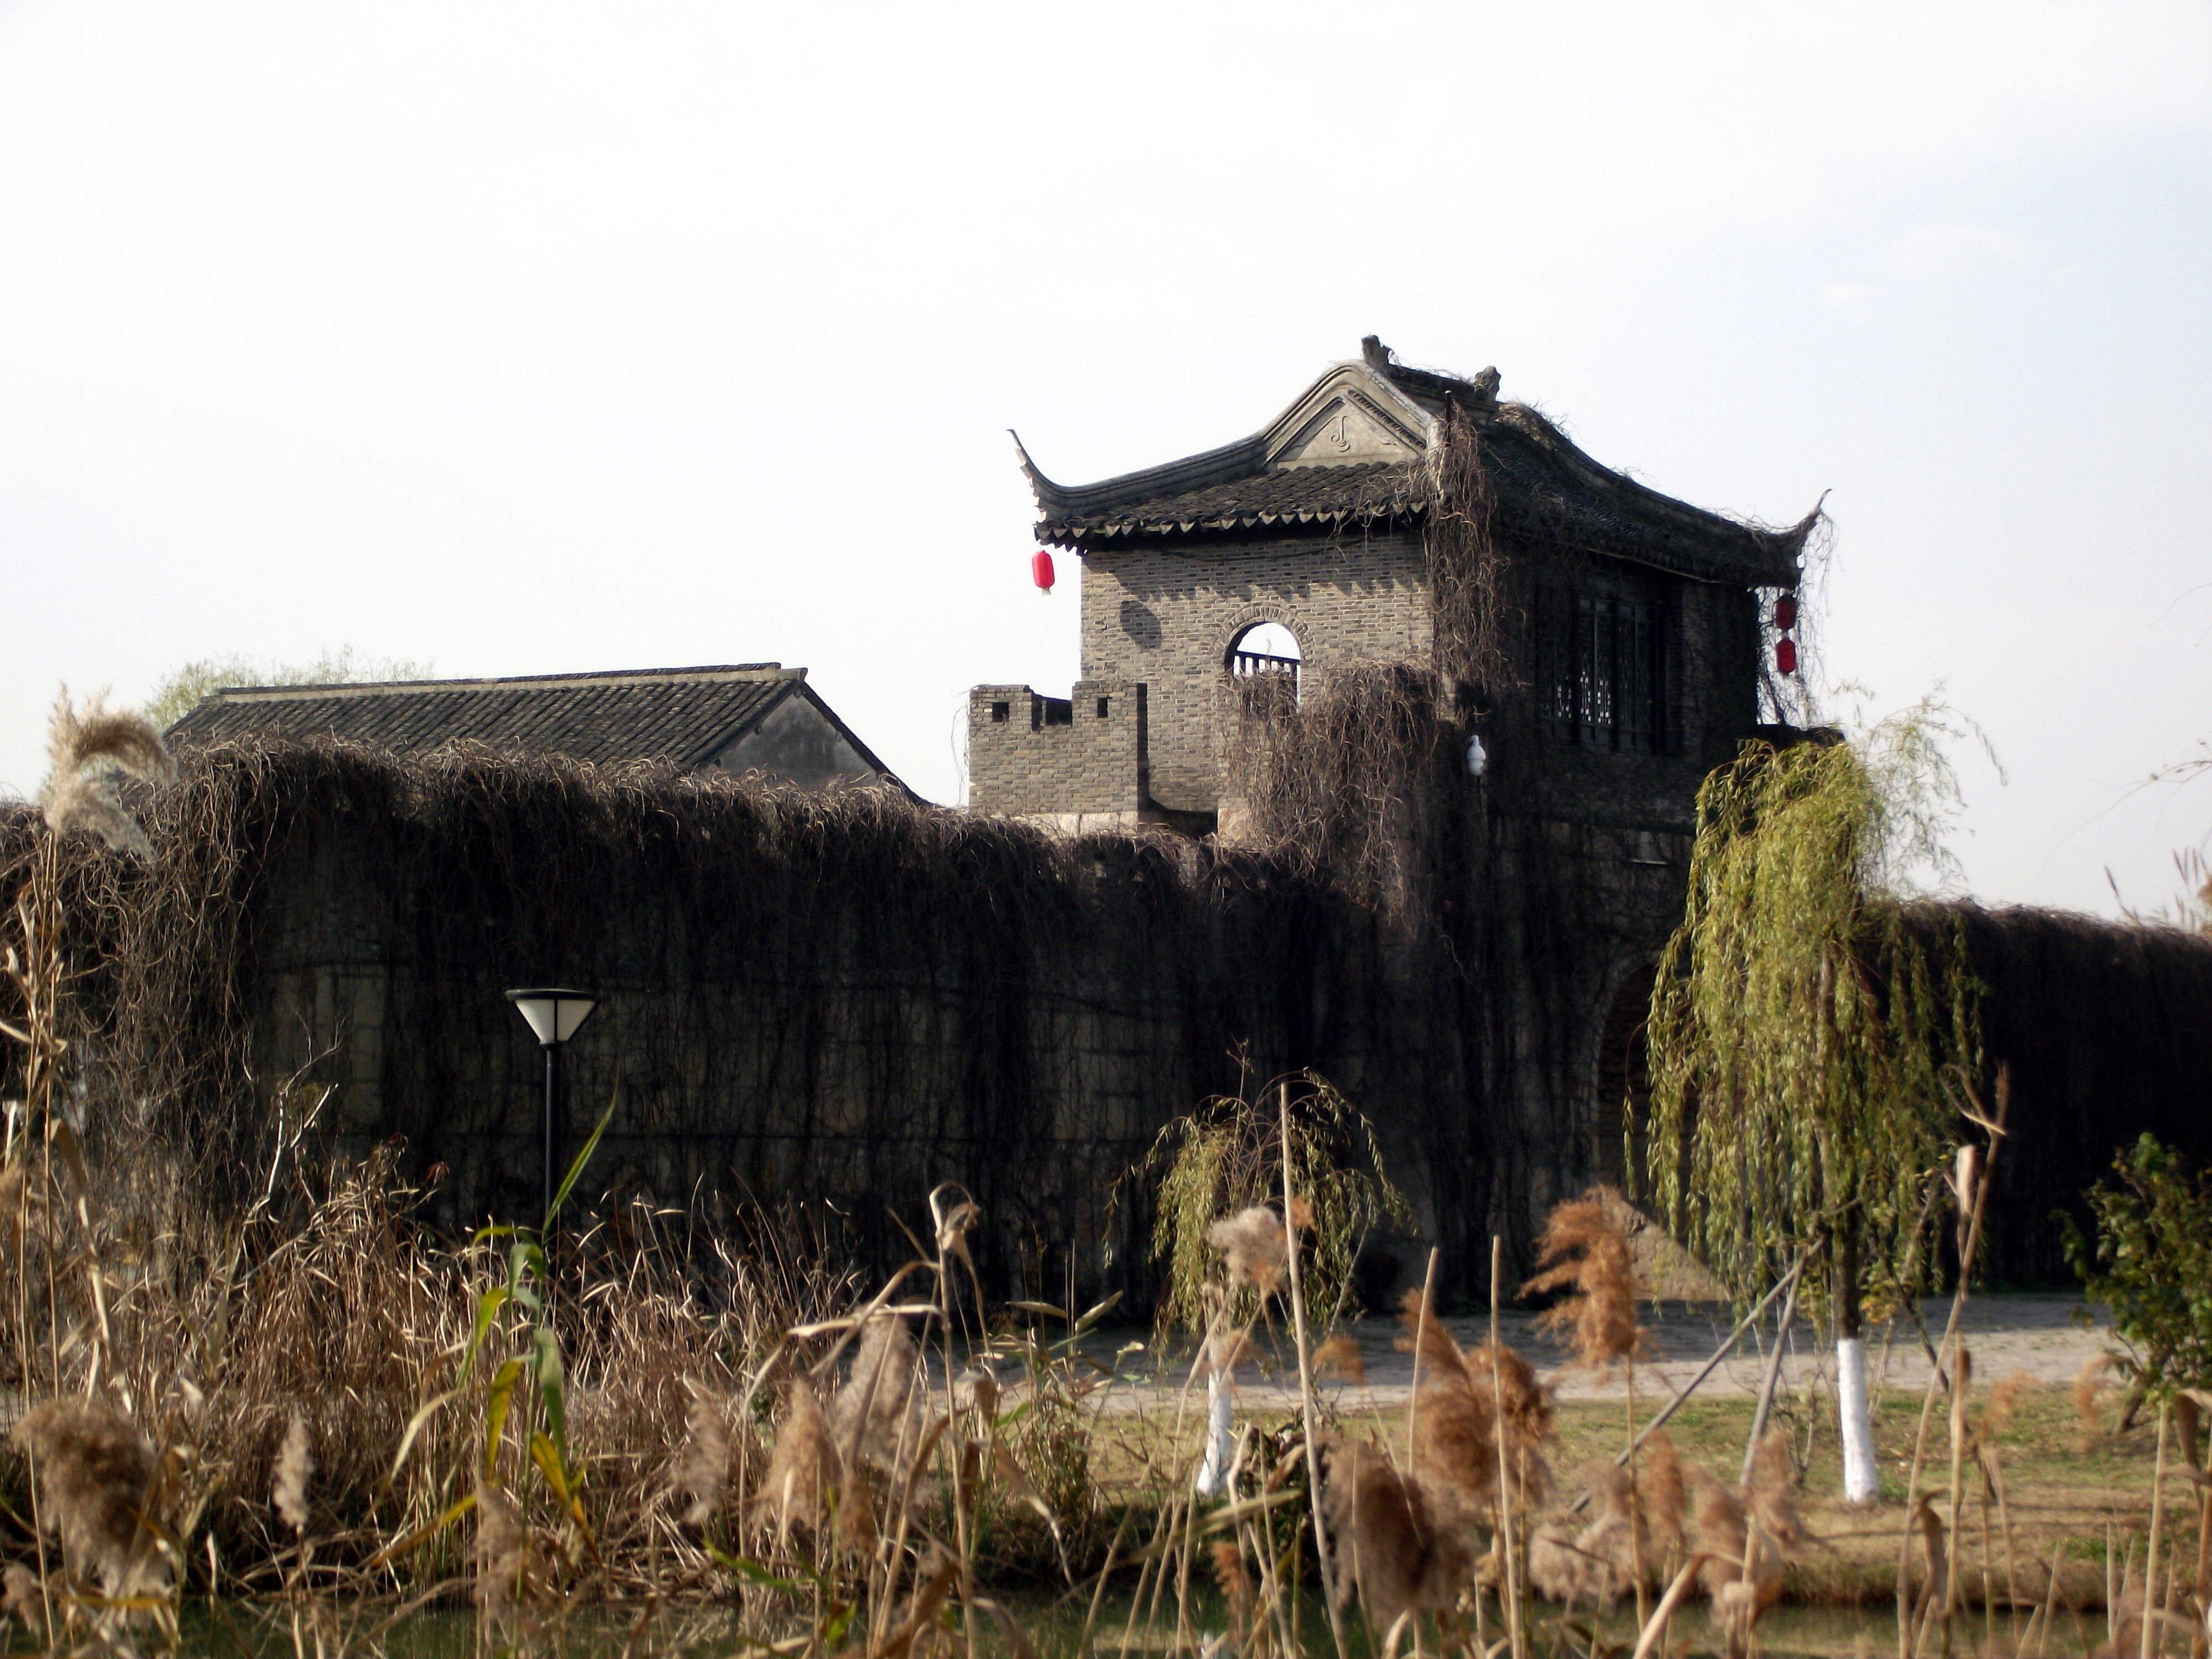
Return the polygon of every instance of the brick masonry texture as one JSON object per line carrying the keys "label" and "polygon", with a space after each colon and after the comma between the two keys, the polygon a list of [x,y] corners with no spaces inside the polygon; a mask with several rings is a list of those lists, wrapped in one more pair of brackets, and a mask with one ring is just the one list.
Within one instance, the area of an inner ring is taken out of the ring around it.
{"label": "brick masonry texture", "polygon": [[1125,679],[1093,678],[1077,682],[1066,702],[1066,723],[1049,722],[1055,702],[1024,685],[984,685],[972,689],[969,704],[969,805],[977,813],[1020,816],[1116,814],[1133,821],[1141,806],[1147,699],[1145,686]]}
{"label": "brick masonry texture", "polygon": [[1393,534],[1279,538],[1182,551],[1145,546],[1090,553],[1082,571],[1082,659],[1085,676],[1141,681],[1150,687],[1150,793],[1152,802],[1176,811],[1212,812],[1220,793],[1216,714],[1222,676],[1237,636],[1259,623],[1281,623],[1297,639],[1310,673],[1325,674],[1331,663],[1357,659],[1422,661],[1430,642],[1424,553],[1416,537]]}

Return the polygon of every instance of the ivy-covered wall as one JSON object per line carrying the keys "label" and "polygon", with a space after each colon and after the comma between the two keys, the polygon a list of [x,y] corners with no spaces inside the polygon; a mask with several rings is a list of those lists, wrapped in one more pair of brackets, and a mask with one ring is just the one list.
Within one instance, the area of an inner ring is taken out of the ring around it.
{"label": "ivy-covered wall", "polygon": [[[1113,1182],[1169,1118],[1206,1096],[1309,1066],[1333,1080],[1381,1128],[1386,1157],[1463,1293],[1480,1291],[1493,1230],[1522,1264],[1545,1210],[1618,1157],[1596,1091],[1606,1017],[1652,960],[1680,894],[1677,843],[1653,830],[1571,824],[1516,810],[1512,767],[1471,781],[1444,728],[1403,835],[1402,880],[1370,903],[1290,860],[1160,835],[1062,838],[863,791],[830,797],[753,790],[726,778],[453,750],[410,761],[343,744],[229,744],[187,756],[183,781],[143,804],[157,860],[137,867],[73,837],[65,860],[78,1111],[95,1151],[179,1159],[204,1192],[234,1202],[258,1193],[276,1134],[328,1092],[314,1133],[352,1153],[398,1137],[451,1225],[529,1212],[538,1188],[539,1052],[501,992],[518,983],[583,981],[606,999],[570,1051],[572,1135],[617,1103],[587,1191],[690,1208],[709,1227],[730,1200],[833,1202],[886,1260],[905,1249],[886,1211],[958,1180],[986,1208],[981,1266],[1004,1287],[1146,1290],[1142,1202],[1109,1214]],[[1999,1173],[1996,1273],[2011,1279],[2057,1275],[2045,1218],[2143,1127],[2212,1152],[2212,943],[2039,913],[1968,914],[1969,947],[1988,986],[1988,1049],[2015,1070],[2015,1139]],[[21,881],[33,819],[23,807],[0,816],[0,888]],[[1425,1241],[1383,1242],[1412,1272]]]}

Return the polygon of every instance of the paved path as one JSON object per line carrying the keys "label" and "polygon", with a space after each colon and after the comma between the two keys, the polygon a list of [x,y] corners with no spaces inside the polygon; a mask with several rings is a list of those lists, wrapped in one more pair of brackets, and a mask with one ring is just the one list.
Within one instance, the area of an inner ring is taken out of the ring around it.
{"label": "paved path", "polygon": [[[2076,1322],[2084,1304],[2079,1296],[2007,1292],[1970,1298],[1960,1324],[1979,1381],[1991,1383],[2014,1371],[2026,1371],[2042,1382],[2067,1384],[2109,1340],[2105,1328]],[[1638,1397],[1656,1403],[1688,1382],[1733,1328],[1734,1316],[1727,1304],[1669,1303],[1644,1311],[1653,1336],[1652,1358],[1638,1367]],[[1366,1371],[1364,1383],[1324,1382],[1345,1407],[1402,1407],[1411,1382],[1411,1356],[1395,1348],[1402,1331],[1395,1319],[1368,1318],[1352,1327]],[[1595,1375],[1575,1367],[1559,1340],[1535,1328],[1534,1314],[1510,1310],[1500,1316],[1504,1340],[1528,1358],[1559,1400],[1620,1399],[1626,1383],[1620,1369]],[[1869,1334],[1869,1364],[1876,1387],[1923,1391],[1931,1367],[1912,1324],[1901,1320],[1893,1329]],[[1261,1415],[1290,1407],[1297,1398],[1294,1361],[1286,1374],[1266,1332],[1255,1333],[1265,1368],[1240,1368],[1239,1381],[1245,1412]],[[1760,1386],[1773,1328],[1771,1317],[1756,1343],[1749,1334],[1699,1390],[1701,1397],[1751,1399]],[[1811,1325],[1801,1320],[1795,1326],[1784,1362],[1784,1385],[1795,1388],[1814,1373],[1832,1379],[1832,1360],[1821,1352]],[[1169,1380],[1115,1384],[1108,1393],[1106,1409],[1150,1409],[1178,1391],[1185,1372],[1179,1368]],[[1463,1346],[1486,1340],[1487,1319],[1449,1318],[1445,1326]],[[1939,1340],[1951,1306],[1947,1298],[1923,1304],[1929,1336]],[[1121,1363],[1125,1377],[1145,1365],[1146,1355],[1131,1354]],[[1119,1343],[1107,1340],[1096,1350],[1103,1359]],[[1286,1337],[1278,1352],[1289,1358]]]}

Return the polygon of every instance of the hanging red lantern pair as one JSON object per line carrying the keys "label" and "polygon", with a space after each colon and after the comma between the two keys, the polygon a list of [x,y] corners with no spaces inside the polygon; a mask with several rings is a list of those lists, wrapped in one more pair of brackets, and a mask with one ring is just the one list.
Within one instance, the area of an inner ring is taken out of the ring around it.
{"label": "hanging red lantern pair", "polygon": [[1777,598],[1773,611],[1773,625],[1780,636],[1775,648],[1776,668],[1784,676],[1794,676],[1798,672],[1798,649],[1796,642],[1788,636],[1796,625],[1798,618],[1797,601],[1793,594],[1784,593]]}

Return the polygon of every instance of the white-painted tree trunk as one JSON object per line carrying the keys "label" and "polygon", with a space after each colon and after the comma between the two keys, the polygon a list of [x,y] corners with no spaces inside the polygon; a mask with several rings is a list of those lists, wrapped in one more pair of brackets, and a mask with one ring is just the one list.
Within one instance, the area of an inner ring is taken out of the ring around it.
{"label": "white-painted tree trunk", "polygon": [[1225,1490],[1234,1446],[1231,1379],[1219,1370],[1209,1365],[1207,1378],[1207,1406],[1208,1425],[1205,1457],[1196,1480],[1196,1491],[1202,1496],[1217,1497]]}
{"label": "white-painted tree trunk", "polygon": [[1878,1493],[1878,1472],[1873,1440],[1863,1340],[1856,1337],[1841,1337],[1837,1343],[1838,1402],[1844,1464],[1844,1493],[1846,1502],[1859,1504],[1872,1502]]}

